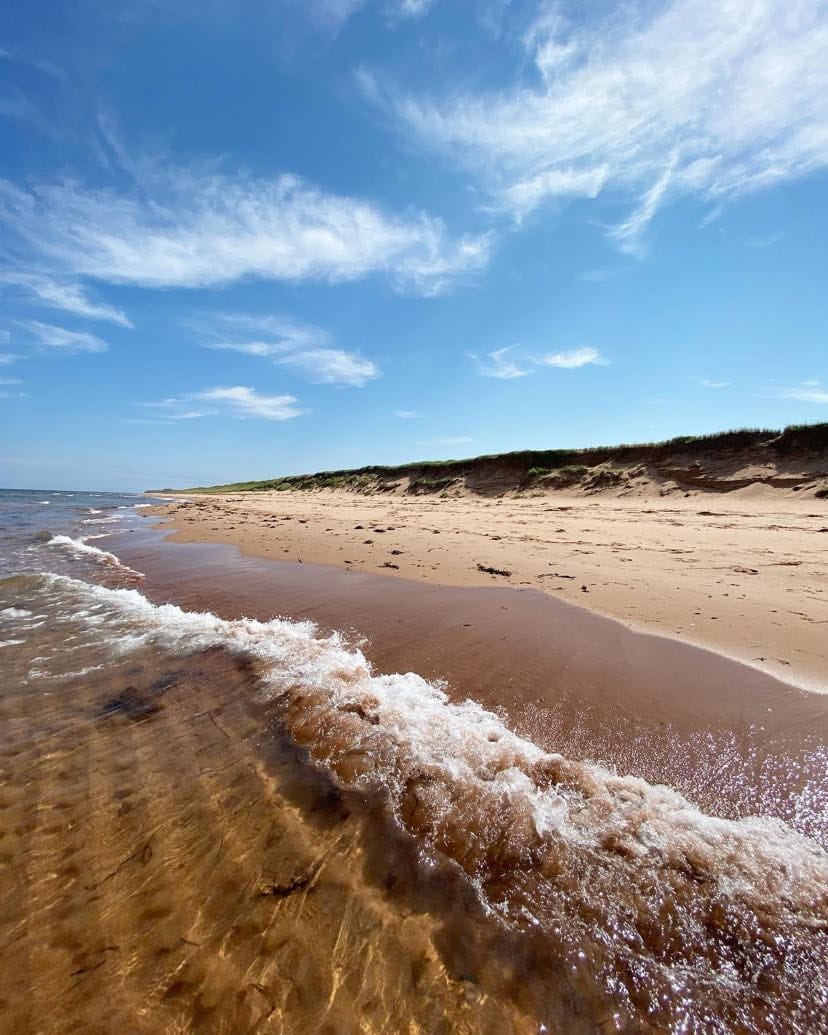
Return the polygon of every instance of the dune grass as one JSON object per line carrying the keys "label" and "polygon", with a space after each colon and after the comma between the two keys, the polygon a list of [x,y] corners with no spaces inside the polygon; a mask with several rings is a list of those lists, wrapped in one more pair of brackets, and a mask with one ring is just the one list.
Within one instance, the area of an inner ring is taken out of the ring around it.
{"label": "dune grass", "polygon": [[787,426],[783,429],[744,428],[696,436],[681,436],[664,441],[573,449],[532,450],[483,455],[466,459],[412,462],[395,466],[374,466],[189,488],[153,490],[159,492],[222,493],[332,489],[349,489],[353,491],[390,491],[402,477],[410,478],[413,491],[433,492],[448,489],[460,478],[477,474],[509,473],[517,483],[528,484],[546,476],[557,474],[565,478],[581,476],[591,467],[607,462],[630,463],[662,462],[672,455],[683,460],[695,457],[736,453],[760,448],[780,457],[801,453],[824,453],[828,463],[828,422]]}

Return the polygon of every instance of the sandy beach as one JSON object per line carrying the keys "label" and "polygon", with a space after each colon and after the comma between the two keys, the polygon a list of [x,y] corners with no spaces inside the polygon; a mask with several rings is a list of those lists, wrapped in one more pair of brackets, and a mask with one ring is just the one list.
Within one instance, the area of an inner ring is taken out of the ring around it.
{"label": "sandy beach", "polygon": [[[327,492],[177,499],[166,523],[128,497],[11,495],[12,562],[31,565],[0,580],[0,627],[10,687],[0,698],[0,942],[9,961],[0,980],[0,1007],[19,1030],[344,1032],[669,1032],[715,1015],[719,1031],[821,1031],[825,944],[827,698],[671,635],[654,635],[580,604],[581,582],[562,593],[529,579],[552,523],[569,517],[569,539],[622,542],[618,531],[600,533],[597,503],[633,527],[629,500],[579,500],[577,495],[394,498]],[[170,528],[192,514],[186,537],[225,541],[175,543]],[[808,502],[796,516],[768,509],[763,523],[803,523]],[[238,551],[231,538],[256,529],[260,544]],[[565,566],[555,561],[555,584],[570,585]],[[515,528],[534,532],[529,551]]]}
{"label": "sandy beach", "polygon": [[331,565],[408,580],[456,586],[530,587],[638,628],[713,648],[794,684],[822,692],[828,690],[828,504],[823,500],[765,486],[726,493],[661,496],[655,492],[626,498],[559,492],[488,498],[465,492],[448,496],[376,495],[330,490],[180,496],[157,510],[175,542],[230,542],[249,555]]}

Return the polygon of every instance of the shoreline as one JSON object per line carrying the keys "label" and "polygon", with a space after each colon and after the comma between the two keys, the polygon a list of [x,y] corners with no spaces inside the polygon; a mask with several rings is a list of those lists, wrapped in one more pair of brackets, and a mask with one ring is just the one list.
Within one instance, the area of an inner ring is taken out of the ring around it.
{"label": "shoreline", "polygon": [[[402,1011],[430,1031],[448,1017],[458,1031],[592,1030],[614,1015],[623,1028],[676,1028],[689,1010],[759,1031],[772,993],[778,1015],[810,1030],[823,989],[825,848],[828,844],[824,743],[828,742],[828,696],[799,691],[757,670],[659,634],[643,633],[528,586],[450,586],[335,566],[243,555],[235,545],[172,542],[143,509],[84,548],[84,537],[39,546],[46,571],[4,587],[22,634],[14,656],[26,688],[0,700],[11,736],[0,833],[12,877],[2,888],[12,966],[3,989],[19,1027],[39,1027],[58,1007],[79,1028],[104,1004],[113,1028],[140,1002],[144,1030],[171,1027],[271,1028],[353,1030],[369,1011],[384,1031]],[[32,959],[42,976],[33,996],[24,993]],[[686,993],[676,1001],[670,977],[680,966]],[[743,936],[745,911],[763,938]],[[769,937],[782,948],[769,965],[764,951]]]}
{"label": "shoreline", "polygon": [[377,673],[413,672],[443,687],[454,704],[470,700],[501,716],[510,729],[544,749],[570,757],[591,758],[652,783],[673,785],[708,812],[726,816],[777,815],[824,844],[828,831],[809,803],[809,789],[822,780],[821,750],[828,738],[828,698],[790,686],[757,669],[664,635],[632,631],[620,621],[589,612],[529,588],[455,587],[385,578],[375,573],[249,556],[230,545],[172,543],[158,527],[151,534],[115,534],[112,548],[126,562],[147,574],[140,589],[156,604],[173,603],[189,611],[209,611],[221,618],[312,620],[323,634],[342,632],[347,644],[362,650]]}
{"label": "shoreline", "polygon": [[173,543],[229,543],[248,556],[327,565],[350,572],[368,572],[405,581],[454,587],[495,585],[535,589],[589,612],[617,619],[633,630],[657,634],[713,651],[797,687],[819,693],[828,693],[828,656],[823,645],[828,618],[828,539],[828,512],[819,501],[785,498],[719,497],[706,510],[703,498],[630,501],[559,495],[536,498],[376,498],[341,492],[290,492],[176,497],[146,510]]}

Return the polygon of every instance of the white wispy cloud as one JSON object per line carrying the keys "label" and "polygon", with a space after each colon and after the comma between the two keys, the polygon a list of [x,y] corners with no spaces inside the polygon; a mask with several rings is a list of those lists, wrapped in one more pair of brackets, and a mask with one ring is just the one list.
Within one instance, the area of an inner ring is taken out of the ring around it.
{"label": "white wispy cloud", "polygon": [[335,35],[354,14],[365,6],[367,0],[292,0],[295,4],[315,27],[329,34]]}
{"label": "white wispy cloud", "polygon": [[75,282],[56,279],[46,274],[0,270],[0,286],[19,292],[47,307],[57,309],[90,319],[108,321],[127,327],[134,326],[126,314],[114,307],[104,303],[94,301],[89,298],[83,286]]}
{"label": "white wispy cloud", "polygon": [[778,233],[764,237],[751,237],[747,239],[746,243],[748,247],[755,249],[764,249],[770,247],[779,241],[782,237],[782,233]]}
{"label": "white wispy cloud", "polygon": [[296,406],[298,400],[289,394],[275,395],[268,395],[257,392],[254,388],[240,386],[214,388],[194,394],[194,399],[221,404],[238,417],[255,417],[268,420],[283,421],[299,416],[303,411]]}
{"label": "white wispy cloud", "polygon": [[34,342],[38,347],[59,349],[69,352],[84,352],[99,353],[108,350],[108,343],[96,336],[87,332],[71,330],[63,327],[34,320],[20,321],[20,325],[32,336]]}
{"label": "white wispy cloud", "polygon": [[407,420],[419,419],[421,415],[418,412],[409,410],[396,410],[393,415],[398,419]]}
{"label": "white wispy cloud", "polygon": [[527,376],[532,370],[507,357],[514,351],[515,346],[508,346],[486,354],[486,357],[482,359],[473,353],[469,353],[470,358],[474,361],[480,374],[489,377],[506,380],[514,379]]}
{"label": "white wispy cloud", "polygon": [[536,357],[535,362],[545,366],[549,366],[564,369],[576,369],[588,365],[608,365],[608,361],[602,357],[597,349],[590,347],[582,347],[569,350],[546,354]]}
{"label": "white wispy cloud", "polygon": [[326,383],[361,387],[380,376],[380,372],[375,363],[357,354],[340,349],[322,348],[293,353],[276,361],[280,364],[292,367],[304,372],[313,383]]}
{"label": "white wispy cloud", "polygon": [[66,276],[87,277],[108,283],[160,287],[205,287],[252,277],[292,282],[319,280],[334,283],[352,281],[374,274],[386,274],[398,290],[430,295],[443,291],[459,277],[481,269],[488,260],[492,239],[487,235],[452,238],[441,220],[426,213],[399,215],[388,213],[369,201],[328,193],[297,177],[285,175],[269,180],[146,164],[141,170],[143,182],[131,192],[87,188],[69,181],[27,189],[0,180],[0,221],[16,241]]}
{"label": "white wispy cloud", "polygon": [[459,91],[434,99],[395,90],[365,72],[359,74],[364,91],[430,145],[444,148],[472,170],[500,205],[519,219],[549,198],[609,196],[634,203],[633,213],[612,231],[614,238],[631,251],[660,207],[679,195],[692,195],[718,206],[739,195],[801,177],[828,164],[828,8],[811,0],[672,0],[656,5],[640,2],[603,9],[607,14],[567,20],[558,3],[545,3],[523,39],[534,64],[532,76],[517,68],[513,86],[477,93]]}
{"label": "white wispy cloud", "polygon": [[11,365],[22,358],[20,355],[8,353],[0,353],[0,366],[6,366]]}
{"label": "white wispy cloud", "polygon": [[32,122],[40,122],[40,117],[36,107],[32,103],[18,88],[12,88],[9,93],[0,97],[0,115]]}
{"label": "white wispy cloud", "polygon": [[814,387],[795,387],[783,389],[778,393],[780,397],[793,400],[812,403],[823,404],[828,404],[828,388]]}
{"label": "white wispy cloud", "polygon": [[553,367],[563,369],[575,369],[589,365],[609,366],[609,361],[603,357],[599,351],[592,347],[581,347],[569,350],[542,354],[516,354],[517,346],[510,346],[490,352],[482,361],[475,353],[467,353],[483,376],[506,380],[527,376],[541,367]]}
{"label": "white wispy cloud", "polygon": [[357,352],[336,347],[331,335],[322,328],[280,316],[261,316],[238,314],[219,314],[213,317],[214,326],[210,327],[204,321],[196,322],[196,328],[202,327],[202,334],[220,334],[229,329],[238,332],[252,331],[260,335],[262,339],[229,341],[221,338],[201,342],[206,347],[219,350],[229,350],[252,356],[272,359],[275,363],[293,368],[315,383],[324,383],[360,387],[382,375],[376,363]]}
{"label": "white wispy cloud", "polygon": [[724,389],[732,387],[732,382],[724,381],[718,381],[702,377],[691,378],[700,386],[707,389]]}
{"label": "white wispy cloud", "polygon": [[423,16],[430,9],[435,0],[399,0],[397,8],[400,14],[404,17],[414,18]]}
{"label": "white wispy cloud", "polygon": [[20,379],[14,378],[0,378],[0,385],[12,385],[21,384],[24,382]]}
{"label": "white wispy cloud", "polygon": [[[240,418],[256,418],[275,421],[285,421],[298,416],[304,412],[298,405],[298,400],[290,394],[271,395],[262,393],[253,388],[242,386],[212,388],[142,404],[149,408],[163,411],[163,421],[186,420],[222,414]],[[194,402],[211,404],[207,410],[191,408]]]}
{"label": "white wispy cloud", "polygon": [[668,163],[659,177],[645,193],[638,206],[625,221],[611,229],[610,236],[618,243],[622,250],[635,254],[640,251],[642,235],[654,217],[673,181],[677,158],[676,151],[671,155]]}

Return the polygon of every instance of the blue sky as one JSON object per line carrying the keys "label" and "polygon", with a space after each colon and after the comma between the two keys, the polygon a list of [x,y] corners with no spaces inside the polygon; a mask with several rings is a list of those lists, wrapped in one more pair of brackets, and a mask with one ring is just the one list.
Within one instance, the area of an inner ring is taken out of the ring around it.
{"label": "blue sky", "polygon": [[620,4],[495,0],[97,0],[5,5],[0,35],[0,485],[139,489],[528,448],[606,444],[747,426],[828,420],[828,261],[828,8],[816,0],[679,0]]}

